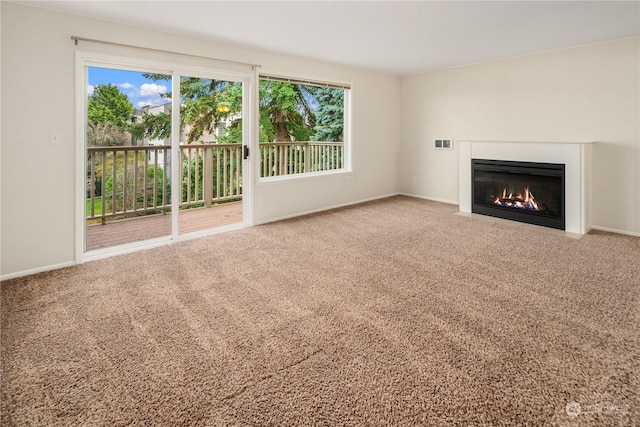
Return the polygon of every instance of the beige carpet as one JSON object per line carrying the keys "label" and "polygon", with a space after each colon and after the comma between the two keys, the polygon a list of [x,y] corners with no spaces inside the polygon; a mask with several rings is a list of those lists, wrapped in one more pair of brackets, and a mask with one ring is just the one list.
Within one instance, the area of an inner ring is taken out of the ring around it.
{"label": "beige carpet", "polygon": [[640,238],[595,232],[576,240],[535,228],[455,215],[456,206],[396,196],[385,200],[246,229],[1,283],[2,425],[217,425],[258,426],[327,425],[332,426],[497,425],[640,425]]}

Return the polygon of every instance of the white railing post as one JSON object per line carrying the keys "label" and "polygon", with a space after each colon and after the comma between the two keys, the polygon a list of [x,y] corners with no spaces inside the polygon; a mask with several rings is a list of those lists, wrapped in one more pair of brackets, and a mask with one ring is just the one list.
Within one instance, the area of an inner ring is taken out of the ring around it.
{"label": "white railing post", "polygon": [[303,173],[309,172],[312,170],[310,169],[311,163],[310,152],[309,147],[310,149],[310,144],[311,143],[307,142],[303,145],[303,154],[304,160],[303,158],[304,164]]}
{"label": "white railing post", "polygon": [[203,196],[206,207],[211,207],[213,195],[213,155],[211,147],[204,147],[204,168],[203,181],[204,179],[203,188]]}

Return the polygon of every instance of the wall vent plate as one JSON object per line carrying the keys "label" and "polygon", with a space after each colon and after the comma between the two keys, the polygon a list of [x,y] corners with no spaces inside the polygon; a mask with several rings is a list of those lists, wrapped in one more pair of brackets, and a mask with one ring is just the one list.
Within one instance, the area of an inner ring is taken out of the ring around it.
{"label": "wall vent plate", "polygon": [[453,149],[453,139],[449,138],[445,139],[435,139],[434,142],[434,148],[437,149]]}

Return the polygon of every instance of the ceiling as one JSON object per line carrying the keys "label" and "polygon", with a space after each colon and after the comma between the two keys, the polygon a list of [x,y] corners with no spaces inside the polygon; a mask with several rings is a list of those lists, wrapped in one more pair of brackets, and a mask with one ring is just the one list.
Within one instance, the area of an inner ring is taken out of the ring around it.
{"label": "ceiling", "polygon": [[192,36],[247,47],[311,58],[399,75],[415,74],[420,72],[635,36],[640,35],[640,1],[287,1],[16,1],[18,3]]}

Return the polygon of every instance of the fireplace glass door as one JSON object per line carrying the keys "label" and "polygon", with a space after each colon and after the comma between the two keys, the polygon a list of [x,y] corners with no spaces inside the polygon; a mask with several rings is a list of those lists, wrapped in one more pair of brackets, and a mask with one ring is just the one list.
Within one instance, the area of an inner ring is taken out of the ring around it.
{"label": "fireplace glass door", "polygon": [[472,212],[565,230],[564,164],[558,164],[504,161],[472,159]]}

